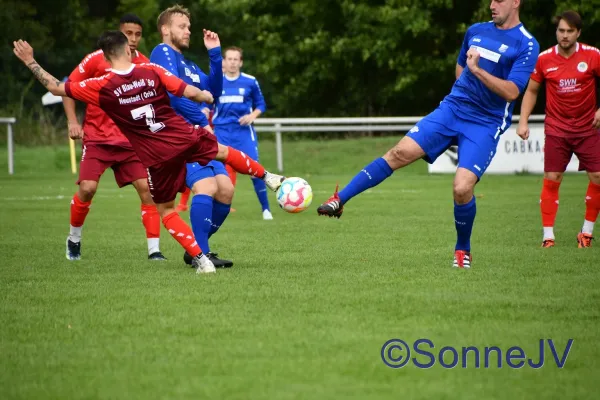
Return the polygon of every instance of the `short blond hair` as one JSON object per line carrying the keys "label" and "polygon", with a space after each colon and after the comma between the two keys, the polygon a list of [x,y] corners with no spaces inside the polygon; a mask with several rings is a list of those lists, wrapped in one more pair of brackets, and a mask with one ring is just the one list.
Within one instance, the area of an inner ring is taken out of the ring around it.
{"label": "short blond hair", "polygon": [[162,26],[169,24],[172,16],[178,14],[186,16],[191,22],[191,16],[190,11],[186,8],[178,4],[170,7],[161,12],[157,19],[157,29],[160,34]]}

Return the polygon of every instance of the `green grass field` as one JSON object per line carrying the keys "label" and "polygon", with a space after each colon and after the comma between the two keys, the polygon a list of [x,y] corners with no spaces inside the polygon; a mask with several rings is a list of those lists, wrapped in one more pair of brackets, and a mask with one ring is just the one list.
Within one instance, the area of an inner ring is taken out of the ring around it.
{"label": "green grass field", "polygon": [[[575,241],[583,220],[586,176],[569,174],[562,185],[556,247],[542,250],[539,208],[540,176],[486,176],[476,189],[478,211],[473,238],[473,269],[465,271],[451,268],[455,238],[451,175],[428,176],[424,161],[397,173],[379,186],[350,201],[341,220],[318,218],[315,208],[331,194],[337,181],[343,185],[360,169],[394,143],[396,138],[317,142],[284,142],[285,174],[306,177],[316,194],[309,211],[294,215],[279,210],[271,194],[275,220],[263,221],[250,181],[240,177],[232,214],[211,242],[212,249],[235,262],[234,268],[203,277],[182,263],[182,251],[163,229],[160,248],[170,261],[162,263],[147,262],[144,232],[139,214],[139,202],[133,188],[118,189],[110,171],[104,176],[83,230],[82,261],[67,262],[64,247],[69,221],[69,201],[76,188],[69,169],[68,148],[16,148],[16,175],[7,176],[5,149],[0,151],[0,399],[400,399],[598,399],[600,366],[600,246],[579,250]],[[467,367],[419,369],[411,363],[400,369],[388,368],[379,356],[383,344],[394,337],[410,343],[422,337],[434,341],[436,353],[443,346],[497,346],[505,352],[512,346],[522,346],[530,359],[539,360],[539,339],[554,339],[560,357],[569,337],[575,339],[564,368],[558,368],[547,345],[543,368],[510,369],[504,359],[499,369],[493,355],[490,368],[476,368],[471,358]],[[260,147],[263,164],[274,170],[274,145],[267,141]]]}

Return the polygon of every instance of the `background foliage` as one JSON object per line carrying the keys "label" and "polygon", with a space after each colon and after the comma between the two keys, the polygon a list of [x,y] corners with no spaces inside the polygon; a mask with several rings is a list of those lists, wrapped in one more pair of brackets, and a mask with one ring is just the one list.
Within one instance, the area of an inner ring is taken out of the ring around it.
{"label": "background foliage", "polygon": [[[490,19],[489,0],[198,0],[178,2],[192,11],[192,44],[188,56],[202,66],[209,66],[200,33],[203,27],[219,32],[223,47],[236,44],[245,50],[244,70],[259,79],[269,106],[268,117],[351,116],[393,116],[424,115],[437,105],[452,86],[456,57],[466,29],[471,23]],[[142,51],[147,55],[160,40],[156,27],[156,18],[161,10],[176,2],[161,0],[54,0],[4,0],[0,20],[0,33],[4,39],[0,56],[0,115],[14,115],[22,122],[17,128],[21,142],[26,129],[29,144],[40,140],[40,131],[50,130],[64,123],[60,105],[42,109],[40,101],[45,89],[33,81],[28,70],[18,63],[11,50],[12,39],[26,38],[36,48],[36,58],[51,72],[59,77],[67,76],[85,54],[95,49],[96,38],[106,28],[116,28],[119,17],[126,12],[135,12],[145,21]],[[585,23],[581,41],[595,46],[600,45],[600,0],[525,0],[521,14],[522,21],[544,49],[556,43],[552,16],[566,9],[574,9],[582,13]],[[543,102],[539,101],[535,113],[543,113]]]}

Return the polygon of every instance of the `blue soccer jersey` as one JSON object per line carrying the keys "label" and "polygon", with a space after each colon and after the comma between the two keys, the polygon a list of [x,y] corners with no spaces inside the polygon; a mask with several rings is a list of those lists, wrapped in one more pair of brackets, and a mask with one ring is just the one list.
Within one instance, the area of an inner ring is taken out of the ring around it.
{"label": "blue soccer jersey", "polygon": [[225,76],[223,80],[223,86],[221,94],[216,100],[215,105],[215,112],[213,118],[214,127],[227,125],[228,127],[240,126],[239,121],[241,117],[250,113],[255,109],[259,109],[263,114],[266,110],[266,104],[258,82],[254,76],[243,73],[233,80]]}
{"label": "blue soccer jersey", "polygon": [[[167,44],[161,43],[154,48],[150,56],[150,61],[154,63],[162,66],[188,84],[195,86],[202,90],[206,90],[211,91],[215,100],[222,91],[223,83],[221,47],[216,47],[208,51],[210,62],[210,74],[206,75],[195,63],[187,59],[180,53],[176,51]],[[190,123],[199,125],[203,127],[209,125],[208,120],[205,115],[200,111],[205,107],[210,107],[209,105],[197,103],[184,97],[179,97],[169,94],[172,107]]]}
{"label": "blue soccer jersey", "polygon": [[515,102],[508,102],[485,86],[467,67],[467,51],[473,46],[480,54],[479,67],[497,78],[510,81],[517,85],[520,93],[524,91],[535,66],[539,53],[539,45],[535,38],[520,24],[510,29],[500,29],[492,22],[486,22],[473,24],[466,32],[457,62],[465,69],[454,85],[450,94],[444,99],[459,116],[471,120],[475,119],[498,126],[502,134],[510,125]]}

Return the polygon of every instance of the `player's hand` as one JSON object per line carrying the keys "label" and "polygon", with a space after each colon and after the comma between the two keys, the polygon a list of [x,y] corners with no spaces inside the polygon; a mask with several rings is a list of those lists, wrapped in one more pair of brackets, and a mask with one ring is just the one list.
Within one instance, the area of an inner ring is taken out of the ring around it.
{"label": "player's hand", "polygon": [[252,124],[256,118],[256,116],[252,114],[248,114],[243,116],[237,121],[241,124],[239,125],[243,125],[243,126]]}
{"label": "player's hand", "polygon": [[471,71],[472,72],[476,72],[479,68],[478,64],[480,59],[480,53],[475,49],[471,47],[468,51],[467,54],[467,63],[468,67]]}
{"label": "player's hand", "polygon": [[203,29],[204,39],[204,43],[208,51],[209,50],[220,46],[220,40],[218,34],[209,30]]}
{"label": "player's hand", "polygon": [[81,125],[78,123],[68,123],[68,125],[69,137],[74,140],[81,139],[83,138],[83,131]]}
{"label": "player's hand", "polygon": [[13,51],[16,56],[26,65],[31,63],[34,61],[33,54],[33,48],[26,41],[20,40],[13,42],[14,47]]}
{"label": "player's hand", "polygon": [[600,129],[600,109],[598,109],[595,114],[593,122],[593,127],[596,129]]}
{"label": "player's hand", "polygon": [[520,138],[521,136],[521,139],[526,140],[528,139],[530,134],[530,130],[528,124],[526,123],[519,123],[519,124],[517,128],[517,133]]}
{"label": "player's hand", "polygon": [[211,104],[215,101],[211,92],[206,90],[201,90],[200,93],[200,98],[198,102],[203,102],[209,104]]}
{"label": "player's hand", "polygon": [[210,109],[206,107],[205,107],[201,109],[201,112],[205,115],[208,120],[210,116]]}

